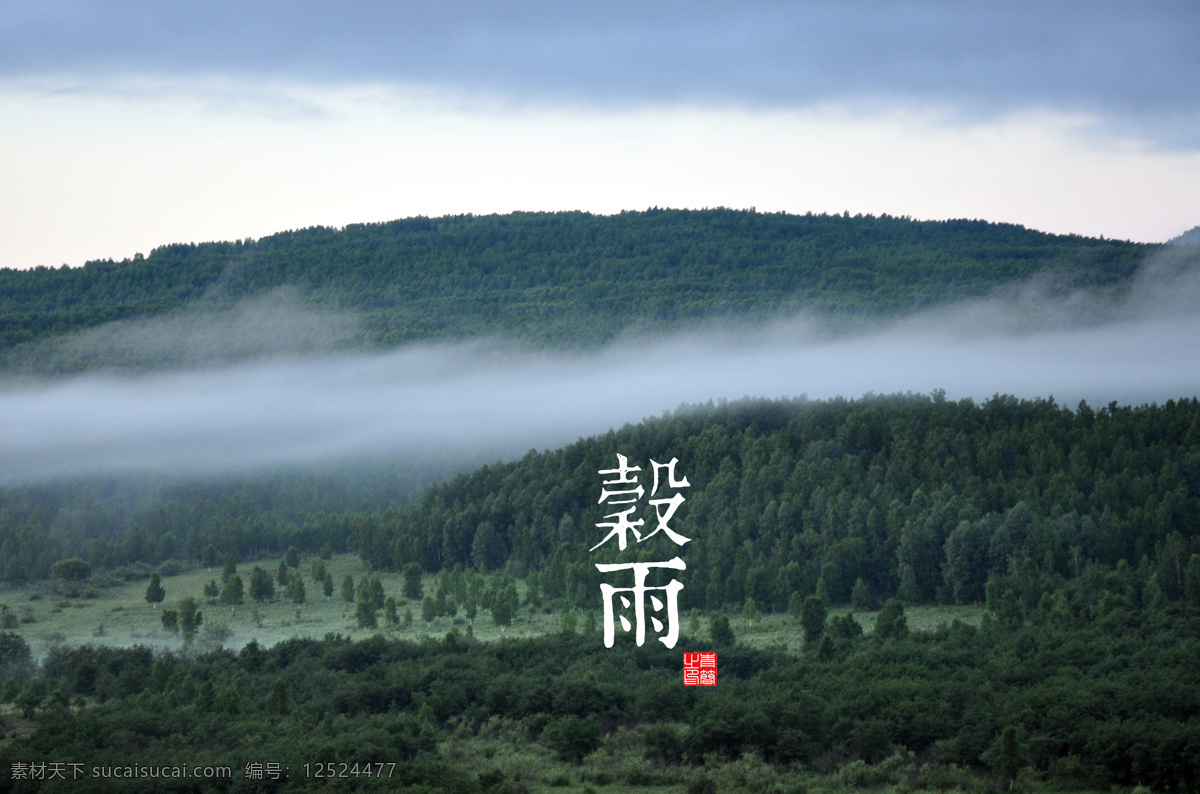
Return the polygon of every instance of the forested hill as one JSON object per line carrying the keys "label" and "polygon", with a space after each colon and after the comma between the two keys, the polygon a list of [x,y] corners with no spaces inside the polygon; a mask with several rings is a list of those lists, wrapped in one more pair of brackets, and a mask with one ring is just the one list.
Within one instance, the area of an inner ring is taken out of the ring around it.
{"label": "forested hill", "polygon": [[[1093,565],[1138,570],[1142,587],[1152,580],[1167,598],[1181,598],[1191,589],[1200,600],[1200,403],[1193,399],[1158,406],[1063,409],[1053,402],[997,397],[984,404],[945,401],[936,396],[869,397],[858,401],[746,401],[682,412],[507,464],[492,466],[429,488],[419,502],[376,519],[358,521],[352,543],[370,564],[393,569],[415,561],[430,571],[460,565],[488,570],[502,566],[539,584],[547,596],[589,606],[601,581],[594,565],[616,541],[589,553],[605,534],[598,526],[616,508],[598,502],[603,470],[616,467],[618,452],[643,469],[643,487],[651,490],[650,461],[679,460],[678,469],[691,483],[672,527],[695,542],[685,545],[687,606],[710,610],[741,605],[750,597],[762,608],[786,609],[791,599],[819,592],[836,602],[899,596],[907,602],[977,602],[993,588],[1015,584],[1030,609],[1042,594]],[[680,550],[659,536],[624,553],[665,560]],[[654,507],[636,513],[654,528]]]}
{"label": "forested hill", "polygon": [[989,291],[1049,271],[1075,287],[1108,287],[1127,280],[1153,246],[1042,233],[1014,225],[971,221],[921,222],[892,217],[766,214],[719,209],[698,211],[653,210],[602,217],[584,213],[523,213],[501,216],[420,217],[386,223],[285,232],[254,241],[166,245],[129,261],[94,261],[80,268],[0,270],[0,359],[12,360],[14,349],[115,320],[159,315],[197,306],[218,308],[286,286],[299,290],[303,306],[351,311],[358,323],[339,345],[393,346],[407,341],[500,335],[539,345],[592,345],[626,331],[678,328],[701,318],[761,316],[802,307],[818,313],[889,315]]}

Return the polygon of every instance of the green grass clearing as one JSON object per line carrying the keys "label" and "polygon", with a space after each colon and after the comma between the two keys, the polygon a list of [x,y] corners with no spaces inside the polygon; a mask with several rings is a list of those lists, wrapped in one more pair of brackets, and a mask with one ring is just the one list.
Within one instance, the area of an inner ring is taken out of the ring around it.
{"label": "green grass clearing", "polygon": [[[12,629],[24,637],[40,660],[55,644],[125,646],[142,645],[165,650],[181,650],[183,638],[162,629],[161,610],[176,607],[181,599],[190,595],[202,604],[203,624],[195,644],[198,649],[214,648],[216,630],[221,626],[230,633],[220,645],[237,650],[254,639],[266,647],[291,638],[321,638],[332,632],[360,640],[380,632],[386,636],[416,640],[426,637],[440,638],[453,628],[465,633],[469,627],[479,641],[540,636],[558,631],[561,613],[521,605],[509,627],[496,626],[489,613],[482,611],[470,622],[462,615],[436,618],[428,624],[421,620],[421,602],[403,599],[400,573],[378,572],[385,594],[396,598],[402,623],[399,627],[385,627],[383,611],[379,612],[379,629],[368,630],[357,627],[354,604],[341,600],[341,580],[348,574],[358,583],[367,571],[357,554],[340,554],[325,563],[335,583],[334,594],[327,599],[310,575],[310,558],[303,559],[299,569],[305,581],[306,601],[300,606],[282,597],[278,586],[275,601],[256,603],[248,598],[242,606],[221,606],[203,598],[203,586],[210,581],[221,583],[222,567],[198,567],[161,579],[167,595],[159,606],[145,602],[146,579],[98,589],[95,598],[68,598],[48,593],[43,583],[0,589],[0,601],[20,616],[34,619]],[[758,648],[783,646],[791,654],[803,650],[803,640],[798,621],[783,613],[768,614],[751,624],[737,615],[730,616],[737,640]],[[905,611],[910,631],[929,631],[956,618],[977,625],[984,609],[974,606],[911,606]],[[248,584],[250,571],[256,564],[274,575],[282,557],[270,557],[239,563],[238,572]],[[874,627],[876,612],[855,612],[855,616],[868,634]],[[437,576],[425,575],[422,582],[425,594],[434,592]],[[689,637],[689,615],[681,615],[680,636]],[[699,637],[707,637],[708,618],[701,614]],[[412,610],[413,624],[403,627],[404,610]],[[830,609],[830,617],[848,612],[848,607]],[[597,593],[596,613],[599,632],[601,604]],[[577,622],[581,632],[585,623],[582,614]]]}

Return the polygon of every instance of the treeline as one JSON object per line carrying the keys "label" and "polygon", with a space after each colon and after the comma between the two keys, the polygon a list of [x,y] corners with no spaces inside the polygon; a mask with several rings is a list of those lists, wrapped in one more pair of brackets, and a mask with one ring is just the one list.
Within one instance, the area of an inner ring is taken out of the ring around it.
{"label": "treeline", "polygon": [[147,478],[71,481],[0,489],[0,580],[13,585],[50,578],[54,563],[66,558],[82,558],[98,571],[140,564],[156,566],[171,560],[186,564],[219,565],[229,554],[239,560],[281,554],[291,546],[311,556],[327,548],[342,553],[359,519],[408,498],[453,470],[432,459],[419,465],[400,463],[358,467],[331,467],[318,471],[282,472],[241,479],[184,482]]}
{"label": "treeline", "polygon": [[[1059,584],[1046,604],[1023,615],[988,615],[979,629],[956,621],[929,633],[895,629],[887,637],[848,632],[809,645],[801,656],[754,650],[693,633],[674,650],[623,642],[608,650],[595,633],[481,644],[454,628],[444,641],[298,639],[199,656],[154,655],[147,649],[76,648],[54,650],[35,676],[20,638],[0,632],[2,700],[12,704],[0,749],[0,765],[12,791],[55,791],[51,782],[15,779],[13,766],[47,760],[96,766],[205,764],[231,766],[235,779],[217,790],[307,790],[322,783],[311,776],[315,764],[396,764],[384,779],[354,775],[336,782],[344,789],[521,792],[544,784],[568,785],[567,769],[606,745],[617,760],[590,766],[593,784],[686,784],[691,791],[746,790],[747,768],[761,787],[840,789],[915,784],[922,790],[982,791],[989,786],[1073,790],[1145,785],[1162,792],[1200,793],[1200,607],[1140,597],[1148,579],[1130,567],[1107,572],[1090,563],[1076,579]],[[680,650],[717,651],[720,676],[714,688],[681,686]],[[276,781],[245,779],[248,764],[276,763],[291,774]],[[61,790],[108,790],[92,780],[66,780]],[[123,791],[161,790],[161,782],[131,780]],[[214,790],[209,781],[182,781],[170,790]]]}
{"label": "treeline", "polygon": [[[761,609],[785,610],[794,594],[820,594],[836,603],[873,602],[896,595],[908,603],[982,602],[988,586],[1011,580],[1059,582],[1077,577],[1091,563],[1149,569],[1167,599],[1181,599],[1200,582],[1200,401],[1189,399],[1139,407],[1063,408],[1049,400],[948,401],[938,394],[870,397],[855,401],[751,400],[677,410],[674,414],[507,464],[488,466],[431,487],[407,507],[359,517],[350,545],[373,567],[396,570],[414,561],[430,572],[459,565],[525,576],[548,598],[587,607],[602,581],[596,567],[616,541],[589,553],[605,536],[612,505],[599,503],[603,470],[615,468],[620,453],[642,468],[642,485],[651,490],[651,462],[678,458],[677,470],[691,482],[672,528],[692,541],[680,549],[657,534],[642,547],[630,538],[630,559],[668,559],[679,552],[687,564],[682,599],[686,607],[716,610],[752,599]],[[637,515],[655,527],[654,509],[643,498]]]}
{"label": "treeline", "polygon": [[[605,532],[596,527],[612,509],[598,503],[603,470],[615,467],[619,452],[641,467],[644,487],[651,487],[649,460],[680,459],[677,468],[691,483],[675,522],[690,542],[680,549],[659,535],[626,553],[661,560],[680,554],[688,565],[682,597],[685,608],[718,609],[753,598],[760,609],[782,611],[795,593],[871,603],[896,595],[911,603],[982,601],[988,581],[1008,576],[1073,578],[1090,562],[1152,567],[1164,595],[1177,600],[1186,591],[1192,554],[1200,553],[1200,408],[1195,398],[1156,406],[1065,409],[1050,401],[998,397],[981,404],[910,395],[821,402],[753,400],[690,408],[563,448],[480,469],[431,486],[416,499],[417,487],[437,478],[393,468],[273,476],[222,484],[136,486],[123,482],[34,486],[0,491],[0,580],[14,584],[49,578],[55,561],[79,557],[98,570],[175,560],[209,566],[283,552],[290,546],[307,555],[354,550],[378,570],[399,570],[411,562],[430,572],[461,566],[487,572],[500,569],[525,580],[544,598],[590,606],[601,580],[594,563],[611,561],[612,541],[590,554]],[[655,525],[645,497],[638,515]]]}
{"label": "treeline", "polygon": [[751,319],[799,309],[862,316],[896,315],[949,300],[981,295],[1045,272],[1074,288],[1105,288],[1126,283],[1153,246],[1035,232],[1016,225],[972,221],[920,222],[888,216],[786,215],[720,209],[697,211],[654,210],[609,216],[565,212],[407,219],[387,223],[284,232],[254,241],[166,245],[128,261],[93,261],[80,268],[0,270],[0,365],[44,372],[131,363],[116,348],[106,357],[78,359],[34,343],[117,320],[157,316],[193,307],[218,308],[289,285],[302,291],[304,306],[356,313],[361,322],[337,344],[386,348],[416,340],[503,336],[539,345],[594,346],[626,332],[678,329],[708,318]]}

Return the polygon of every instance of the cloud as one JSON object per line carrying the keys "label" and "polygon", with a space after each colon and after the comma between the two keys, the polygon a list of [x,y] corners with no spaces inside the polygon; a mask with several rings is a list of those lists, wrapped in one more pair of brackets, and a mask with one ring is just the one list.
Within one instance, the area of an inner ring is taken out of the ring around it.
{"label": "cloud", "polygon": [[1063,293],[1034,285],[1017,294],[967,304],[851,334],[834,334],[800,317],[755,330],[733,329],[659,339],[631,339],[587,355],[530,353],[497,343],[415,346],[384,354],[276,357],[224,367],[133,376],[107,373],[56,381],[18,380],[0,384],[0,483],[32,482],[94,473],[227,474],[298,465],[436,456],[440,462],[514,457],[530,449],[558,446],[687,403],[746,396],[807,396],[812,398],[944,389],[948,397],[985,399],[997,393],[1056,398],[1069,406],[1084,398],[1093,404],[1157,402],[1200,395],[1200,288],[1195,251],[1174,251],[1152,263],[1122,299]]}
{"label": "cloud", "polygon": [[1092,115],[1109,130],[1143,135],[1164,145],[1200,145],[1200,7],[1191,2],[1036,2],[964,3],[935,0],[908,2],[637,2],[587,3],[534,0],[530,2],[304,2],[295,0],[242,3],[191,0],[105,4],[90,0],[38,2],[23,0],[0,9],[0,75],[8,77],[73,76],[83,83],[119,74],[232,75],[258,80],[414,84],[525,101],[633,104],[710,103],[793,108],[828,102],[933,106],[975,118],[1039,108]]}

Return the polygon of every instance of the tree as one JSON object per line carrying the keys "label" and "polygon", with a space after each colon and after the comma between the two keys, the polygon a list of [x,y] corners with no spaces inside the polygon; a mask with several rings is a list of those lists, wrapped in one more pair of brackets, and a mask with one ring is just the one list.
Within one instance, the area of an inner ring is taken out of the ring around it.
{"label": "tree", "polygon": [[229,606],[239,605],[243,603],[244,597],[244,585],[241,576],[235,573],[230,576],[225,583],[220,595],[220,603]]}
{"label": "tree", "polygon": [[161,586],[161,577],[157,573],[152,576],[145,593],[145,600],[155,607],[165,599],[165,589]]}
{"label": "tree", "polygon": [[577,617],[574,609],[567,609],[560,618],[559,625],[560,633],[575,635],[577,627]]}
{"label": "tree", "polygon": [[600,746],[600,727],[593,718],[568,715],[547,725],[543,731],[541,739],[548,748],[557,753],[561,760],[577,764],[587,755],[595,751]]}
{"label": "tree", "polygon": [[358,626],[365,629],[375,629],[377,626],[377,609],[372,598],[364,591],[360,590],[357,600],[356,609],[356,618]]}
{"label": "tree", "polygon": [[290,576],[287,591],[288,598],[294,603],[299,604],[303,604],[306,599],[306,592],[302,577],[298,571],[294,571]]}
{"label": "tree", "polygon": [[950,534],[945,544],[945,562],[943,570],[944,579],[958,603],[971,603],[983,600],[990,562],[988,555],[993,532],[992,524],[982,521],[961,521]]}
{"label": "tree", "polygon": [[902,639],[907,636],[907,624],[903,605],[896,597],[887,601],[877,615],[874,634],[881,639]]}
{"label": "tree", "polygon": [[203,621],[202,614],[195,599],[191,597],[186,597],[179,602],[179,628],[186,644],[190,644],[193,640]]}
{"label": "tree", "polygon": [[213,579],[203,587],[203,596],[211,602],[213,602],[220,596],[220,588]]}
{"label": "tree", "polygon": [[211,679],[205,681],[199,690],[194,702],[194,706],[197,712],[208,713],[214,710],[216,700],[215,695],[215,690]]}
{"label": "tree", "polygon": [[91,573],[91,565],[80,558],[68,558],[55,563],[52,567],[52,573],[55,578],[74,583],[82,582],[89,578]]}
{"label": "tree", "polygon": [[299,553],[296,547],[293,545],[288,547],[284,558],[288,566],[293,569],[298,569],[300,564]]}
{"label": "tree", "polygon": [[494,622],[499,626],[509,626],[519,605],[519,598],[514,585],[510,583],[496,592],[491,610]]}
{"label": "tree", "polygon": [[752,597],[747,597],[742,612],[743,619],[752,627],[755,622],[761,619],[761,611],[755,601]]}
{"label": "tree", "polygon": [[829,594],[825,580],[822,576],[817,583],[815,596],[820,600],[823,606],[827,608],[832,605],[832,600]]}
{"label": "tree", "polygon": [[324,576],[322,585],[323,593],[327,600],[331,597],[334,591],[334,587],[332,575],[327,570]]}
{"label": "tree", "polygon": [[280,588],[286,588],[289,577],[289,570],[286,559],[281,559],[276,572],[276,580]]}
{"label": "tree", "polygon": [[420,565],[414,562],[410,562],[403,567],[402,571],[404,579],[403,593],[406,599],[413,600],[419,600],[422,596],[422,585],[421,580],[422,570]]}
{"label": "tree", "polygon": [[252,569],[250,583],[250,595],[255,601],[260,602],[274,599],[274,583],[269,573],[264,569],[257,565]]}
{"label": "tree", "polygon": [[852,590],[851,599],[851,605],[853,609],[861,611],[869,611],[873,609],[875,605],[868,586],[860,576],[856,580]]}
{"label": "tree", "polygon": [[161,614],[161,619],[164,629],[172,633],[179,633],[179,628],[178,611],[174,609],[165,609]]}
{"label": "tree", "polygon": [[1193,554],[1190,558],[1187,567],[1185,577],[1185,596],[1191,604],[1200,606],[1200,554]]}
{"label": "tree", "polygon": [[849,640],[863,635],[863,631],[861,626],[851,613],[847,613],[844,615],[831,617],[828,621],[826,631],[826,636],[832,636],[838,639]]}
{"label": "tree", "polygon": [[276,714],[285,715],[291,711],[286,685],[281,677],[277,677],[275,682],[269,694],[265,706],[267,712]]}
{"label": "tree", "polygon": [[385,617],[386,623],[390,626],[396,626],[399,622],[399,618],[397,610],[397,604],[394,597],[389,596],[385,599],[384,606]]}
{"label": "tree", "polygon": [[811,645],[817,642],[824,633],[827,615],[825,605],[818,596],[814,595],[806,598],[802,604],[801,625],[804,633],[806,645]]}
{"label": "tree", "polygon": [[718,646],[732,646],[735,641],[735,637],[730,625],[728,618],[723,614],[719,614],[712,617],[710,621],[709,631],[712,642]]}
{"label": "tree", "polygon": [[34,669],[31,651],[25,639],[14,632],[0,632],[0,681],[15,678],[25,678],[33,675]]}
{"label": "tree", "polygon": [[315,582],[323,582],[326,574],[326,565],[324,560],[319,557],[315,557],[311,559],[310,567],[312,580]]}
{"label": "tree", "polygon": [[235,555],[231,553],[225,555],[224,566],[222,576],[222,584],[227,583],[230,578],[237,573],[237,559]]}
{"label": "tree", "polygon": [[343,600],[348,603],[353,603],[355,600],[355,587],[353,577],[347,573],[343,580],[341,588],[341,596]]}
{"label": "tree", "polygon": [[1024,767],[1025,762],[1016,728],[1010,725],[1005,727],[989,749],[982,755],[981,759],[990,765],[994,771],[1002,776],[1002,784],[1007,784],[1005,788],[1010,787],[1020,769]]}
{"label": "tree", "polygon": [[435,602],[432,596],[426,594],[421,603],[422,619],[427,623],[431,622],[437,615]]}
{"label": "tree", "polygon": [[385,597],[381,581],[377,575],[369,574],[364,576],[360,581],[358,590],[360,595],[365,592],[367,596],[371,599],[374,606],[377,610],[382,608]]}

